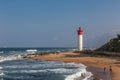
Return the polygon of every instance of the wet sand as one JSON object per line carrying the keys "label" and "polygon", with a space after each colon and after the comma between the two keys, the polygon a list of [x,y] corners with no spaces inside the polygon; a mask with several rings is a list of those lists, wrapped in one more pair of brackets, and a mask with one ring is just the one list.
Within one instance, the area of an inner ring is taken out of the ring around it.
{"label": "wet sand", "polygon": [[[81,53],[73,53],[71,50],[70,52],[56,53],[43,55],[37,54],[39,55],[34,54],[32,55],[28,55],[27,58],[37,59],[42,60],[52,60],[57,61],[70,62],[81,63],[87,66],[88,66],[87,70],[92,72],[96,77],[99,77],[99,79],[106,80],[120,80],[120,59],[118,58],[101,57],[90,57],[89,55],[85,55]],[[110,66],[112,66],[112,71],[110,74],[109,67]],[[104,72],[104,67],[106,67],[106,72]]]}
{"label": "wet sand", "polygon": [[87,71],[93,72],[92,73],[93,75],[98,78],[102,80],[111,80],[111,76],[112,76],[109,70],[104,71],[103,68],[93,67],[89,66],[88,68],[87,66]]}

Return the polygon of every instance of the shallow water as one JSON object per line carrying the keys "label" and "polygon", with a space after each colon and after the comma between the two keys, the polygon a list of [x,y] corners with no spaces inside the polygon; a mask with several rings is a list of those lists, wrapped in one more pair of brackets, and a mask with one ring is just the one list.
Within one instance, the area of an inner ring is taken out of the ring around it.
{"label": "shallow water", "polygon": [[82,65],[83,64],[67,63],[52,61],[45,61],[33,60],[27,59],[25,60],[17,60],[9,61],[1,62],[0,65],[1,67],[0,71],[2,75],[0,77],[2,80],[83,80],[82,78],[80,79],[81,73],[86,73],[88,76],[92,74],[88,72],[86,72],[86,66]]}
{"label": "shallow water", "polygon": [[[87,80],[87,78],[88,78],[92,75],[91,73],[86,71],[86,66],[82,65],[84,64],[67,63],[55,61],[45,61],[37,60],[27,59],[23,59],[21,55],[25,54],[28,52],[19,50],[15,51],[17,50],[11,51],[11,50],[9,51],[2,51],[4,52],[0,54],[2,54],[0,58],[0,80]],[[85,78],[81,77],[81,73],[85,73]],[[6,52],[8,53],[5,53]],[[3,54],[4,53],[6,54]]]}

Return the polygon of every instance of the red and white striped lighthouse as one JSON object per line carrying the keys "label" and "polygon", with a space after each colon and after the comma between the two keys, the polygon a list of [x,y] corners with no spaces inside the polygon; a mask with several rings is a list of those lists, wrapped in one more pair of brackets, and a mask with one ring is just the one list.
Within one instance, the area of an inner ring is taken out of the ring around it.
{"label": "red and white striped lighthouse", "polygon": [[83,31],[81,27],[79,27],[78,31],[77,29],[78,37],[78,51],[82,51],[83,49]]}

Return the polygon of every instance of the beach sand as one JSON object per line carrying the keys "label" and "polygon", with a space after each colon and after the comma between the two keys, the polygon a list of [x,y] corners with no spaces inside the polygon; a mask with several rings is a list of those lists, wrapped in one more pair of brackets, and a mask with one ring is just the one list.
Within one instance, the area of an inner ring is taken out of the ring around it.
{"label": "beach sand", "polygon": [[[81,63],[87,66],[88,66],[87,70],[92,72],[95,76],[103,80],[112,80],[110,79],[115,80],[120,80],[120,59],[118,58],[101,57],[91,57],[82,53],[75,53],[71,51],[67,52],[57,53],[42,55],[37,54],[39,55],[32,54],[34,55],[28,55],[27,58],[30,57],[28,58],[43,60],[52,60],[57,61],[70,62]],[[112,72],[109,71],[109,66],[112,66]],[[106,71],[104,73],[104,67],[106,67]]]}

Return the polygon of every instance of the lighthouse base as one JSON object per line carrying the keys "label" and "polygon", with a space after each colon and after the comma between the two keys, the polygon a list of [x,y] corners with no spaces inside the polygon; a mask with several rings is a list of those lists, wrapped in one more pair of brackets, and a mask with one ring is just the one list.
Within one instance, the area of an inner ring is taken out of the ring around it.
{"label": "lighthouse base", "polygon": [[83,53],[85,51],[81,51],[78,50],[74,51],[74,53]]}

